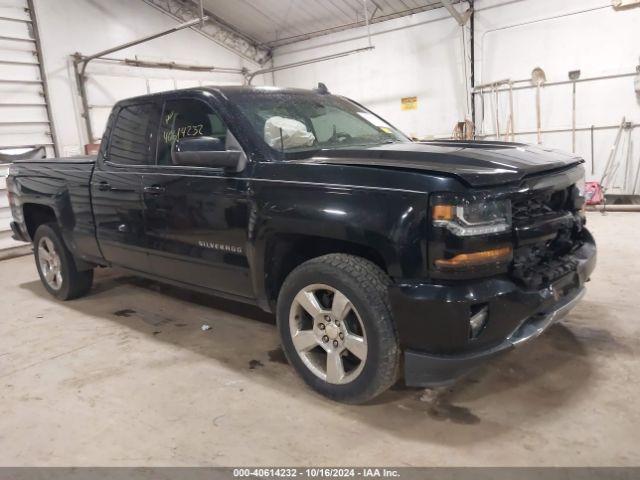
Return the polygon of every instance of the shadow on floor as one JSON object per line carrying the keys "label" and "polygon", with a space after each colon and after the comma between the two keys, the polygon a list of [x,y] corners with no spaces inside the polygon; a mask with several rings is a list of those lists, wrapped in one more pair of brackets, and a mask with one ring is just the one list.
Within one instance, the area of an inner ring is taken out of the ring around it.
{"label": "shadow on floor", "polygon": [[[563,324],[554,325],[545,335],[533,342],[492,360],[449,388],[432,391],[404,387],[401,382],[366,406],[352,406],[333,403],[313,393],[294,375],[279,347],[275,328],[267,333],[270,337],[270,348],[256,352],[256,346],[266,341],[250,341],[257,335],[264,335],[264,328],[275,324],[274,316],[254,307],[123,274],[116,270],[97,271],[95,286],[87,297],[64,303],[64,307],[92,316],[104,318],[176,346],[188,349],[224,364],[240,373],[293,397],[302,397],[314,408],[339,410],[348,416],[384,430],[397,433],[399,437],[455,445],[469,444],[499,435],[516,427],[564,408],[589,385],[594,358],[603,348],[619,349],[614,339],[598,338],[598,350],[591,350],[589,336],[577,336]],[[133,288],[148,295],[160,294],[171,299],[216,310],[239,318],[227,322],[229,328],[242,333],[225,337],[221,329],[219,335],[201,335],[202,317],[191,318],[186,314],[178,318],[167,314],[152,301],[137,306],[130,298]],[[38,296],[48,295],[38,280],[20,285]],[[605,314],[597,304],[588,305],[589,317]],[[115,308],[124,303],[128,308]]]}

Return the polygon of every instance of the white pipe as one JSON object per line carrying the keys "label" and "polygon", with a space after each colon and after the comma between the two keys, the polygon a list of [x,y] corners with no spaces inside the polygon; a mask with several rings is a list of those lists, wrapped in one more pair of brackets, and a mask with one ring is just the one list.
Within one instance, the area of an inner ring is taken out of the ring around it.
{"label": "white pipe", "polygon": [[589,12],[606,8],[611,8],[611,2],[604,5],[576,11],[544,18],[502,26],[503,27],[498,27],[484,31],[481,37],[480,44],[480,52],[481,56],[480,61],[482,66],[480,70],[480,83],[483,83],[485,55],[484,54],[484,41],[487,34],[503,30],[547,21],[565,17]]}
{"label": "white pipe", "polygon": [[465,33],[465,26],[463,25],[461,26],[462,48],[462,61],[463,67],[464,83],[466,107],[466,116],[465,120],[471,118],[471,114],[470,101],[471,94],[469,86],[469,78],[467,66],[467,63],[469,59],[467,53],[467,45]]}
{"label": "white pipe", "polygon": [[368,47],[372,47],[371,33],[370,28],[369,16],[368,15],[367,0],[363,0],[363,5],[365,21],[367,33],[368,41]]}
{"label": "white pipe", "polygon": [[587,206],[586,211],[590,212],[594,211],[603,212],[640,212],[640,205],[632,204],[609,204],[605,206],[603,205]]}
{"label": "white pipe", "polygon": [[514,116],[513,93],[513,88],[512,83],[509,83],[509,104],[511,127],[511,141],[515,143],[515,124]]}
{"label": "white pipe", "polygon": [[365,47],[346,51],[310,59],[277,66],[268,68],[261,69],[251,72],[246,75],[247,85],[251,85],[253,78],[258,75],[275,72],[287,69],[294,68],[343,57],[357,53],[373,50],[376,47],[373,46],[369,47]]}
{"label": "white pipe", "polygon": [[499,115],[499,100],[497,88],[492,91],[494,92],[495,108],[495,119],[496,137],[496,141],[500,141],[500,136]]}
{"label": "white pipe", "polygon": [[[544,83],[545,88],[556,86],[567,85],[575,82],[576,84],[585,82],[589,82],[628,77],[637,76],[638,72],[628,72],[624,73],[621,73],[582,78],[574,80],[548,81]],[[474,92],[481,94],[487,93],[484,90],[488,88],[499,88],[504,85],[513,84],[513,85],[526,83],[527,85],[513,87],[514,90],[523,90],[536,88],[536,84],[531,84],[531,78],[526,79],[512,80],[506,79],[488,83],[474,87]]]}

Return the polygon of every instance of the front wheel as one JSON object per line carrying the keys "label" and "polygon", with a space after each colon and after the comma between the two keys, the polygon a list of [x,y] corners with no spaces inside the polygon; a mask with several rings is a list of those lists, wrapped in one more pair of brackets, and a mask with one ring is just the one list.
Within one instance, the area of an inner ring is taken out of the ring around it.
{"label": "front wheel", "polygon": [[53,223],[40,225],[36,231],[34,238],[34,251],[36,264],[41,281],[50,294],[61,300],[69,300],[87,294],[91,287],[93,280],[93,270],[78,271],[72,255],[64,243],[58,226]]}
{"label": "front wheel", "polygon": [[278,299],[277,314],[278,328],[285,353],[290,362],[309,386],[329,398],[347,403],[362,403],[380,394],[394,383],[397,377],[399,365],[399,349],[397,337],[387,297],[388,277],[379,267],[363,258],[344,254],[330,254],[307,261],[290,273],[283,285]]}

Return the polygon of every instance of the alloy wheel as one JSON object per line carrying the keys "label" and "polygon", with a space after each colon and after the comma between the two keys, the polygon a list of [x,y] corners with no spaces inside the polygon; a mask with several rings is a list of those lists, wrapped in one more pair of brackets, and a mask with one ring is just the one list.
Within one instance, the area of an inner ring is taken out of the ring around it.
{"label": "alloy wheel", "polygon": [[38,258],[40,269],[48,286],[54,290],[59,290],[62,286],[63,278],[62,274],[61,259],[52,240],[46,237],[42,237],[39,241],[38,246]]}
{"label": "alloy wheel", "polygon": [[331,286],[320,284],[312,284],[300,290],[293,300],[290,311],[289,324],[292,341],[296,351],[308,369],[321,379],[332,384],[344,384],[354,381],[362,371],[367,359],[367,340],[364,325],[358,312],[346,295]]}

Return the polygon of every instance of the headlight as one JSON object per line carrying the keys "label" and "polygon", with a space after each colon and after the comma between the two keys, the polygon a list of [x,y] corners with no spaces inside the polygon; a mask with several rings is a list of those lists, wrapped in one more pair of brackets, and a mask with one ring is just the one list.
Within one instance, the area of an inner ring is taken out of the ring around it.
{"label": "headlight", "polygon": [[501,200],[467,201],[448,202],[438,197],[432,206],[432,217],[433,225],[446,228],[457,236],[472,236],[504,232],[511,229],[511,203],[509,199]]}

